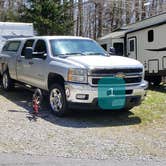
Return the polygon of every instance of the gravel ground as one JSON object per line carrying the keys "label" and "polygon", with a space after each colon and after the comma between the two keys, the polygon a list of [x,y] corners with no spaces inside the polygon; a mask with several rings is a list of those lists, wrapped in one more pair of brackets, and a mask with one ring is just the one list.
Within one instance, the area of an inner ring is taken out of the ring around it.
{"label": "gravel ground", "polygon": [[166,161],[162,160],[157,161],[151,160],[117,160],[112,158],[112,159],[103,160],[85,159],[77,159],[61,157],[51,156],[30,155],[11,154],[0,154],[0,165],[5,166],[48,166],[139,166],[137,165],[144,166],[164,166],[166,165]]}
{"label": "gravel ground", "polygon": [[81,159],[109,159],[113,158],[119,160],[133,159],[148,160],[154,160],[156,161],[165,160],[166,154],[166,117],[152,123],[141,126],[141,119],[133,114],[135,112],[123,113],[123,114],[117,111],[109,112],[100,111],[102,112],[90,111],[74,111],[69,117],[63,118],[58,118],[51,114],[49,110],[46,101],[40,113],[39,117],[35,118],[32,115],[31,101],[32,93],[21,88],[17,88],[11,92],[5,92],[0,89],[0,153],[10,153],[36,155],[51,155],[59,157],[65,157]]}

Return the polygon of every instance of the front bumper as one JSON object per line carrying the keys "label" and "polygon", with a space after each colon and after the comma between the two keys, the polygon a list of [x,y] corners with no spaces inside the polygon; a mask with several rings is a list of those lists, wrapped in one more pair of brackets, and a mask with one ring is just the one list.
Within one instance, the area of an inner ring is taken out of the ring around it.
{"label": "front bumper", "polygon": [[[66,95],[67,100],[69,103],[84,104],[92,104],[96,102],[97,102],[98,96],[98,87],[93,87],[88,84],[79,84],[67,82],[65,84]],[[126,96],[126,104],[127,106],[131,104],[129,102],[130,98],[132,101],[135,97],[136,101],[135,99],[136,102],[133,102],[133,106],[132,107],[136,105],[139,105],[146,95],[146,90],[148,87],[148,82],[143,80],[139,85],[128,85],[126,86],[126,90],[131,91],[131,92],[132,93],[124,95]],[[78,94],[88,95],[88,98],[86,99],[79,99],[75,96],[80,95]]]}

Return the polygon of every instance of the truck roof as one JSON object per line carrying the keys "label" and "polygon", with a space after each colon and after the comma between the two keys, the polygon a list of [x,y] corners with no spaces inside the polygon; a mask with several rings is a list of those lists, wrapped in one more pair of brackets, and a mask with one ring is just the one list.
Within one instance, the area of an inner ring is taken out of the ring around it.
{"label": "truck roof", "polygon": [[25,38],[21,37],[23,38],[13,38],[6,40],[9,41],[13,41],[18,40],[22,41],[27,39],[29,38]]}
{"label": "truck roof", "polygon": [[92,40],[92,39],[84,37],[78,36],[35,36],[31,37],[28,37],[24,38],[26,37],[18,38],[14,38],[7,40],[10,41],[15,40],[19,40],[34,39],[49,39],[47,40],[56,39],[81,39],[79,40],[83,39],[81,40],[87,39],[88,40]]}
{"label": "truck roof", "polygon": [[41,39],[49,39],[47,40],[54,39],[90,39],[88,38],[87,38],[79,36],[35,36],[31,38],[39,39],[37,38]]}

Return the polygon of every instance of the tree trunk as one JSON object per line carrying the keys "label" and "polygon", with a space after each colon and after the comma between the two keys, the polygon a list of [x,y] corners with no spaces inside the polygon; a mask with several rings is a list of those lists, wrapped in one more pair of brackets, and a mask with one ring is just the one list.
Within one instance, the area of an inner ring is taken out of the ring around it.
{"label": "tree trunk", "polygon": [[83,18],[83,1],[82,0],[78,0],[78,7],[79,21],[79,36],[82,36],[83,24],[83,20],[82,22]]}
{"label": "tree trunk", "polygon": [[98,38],[102,36],[103,26],[103,19],[102,15],[103,11],[103,2],[104,4],[103,0],[101,0],[98,4],[97,2],[97,6],[95,7],[97,7],[98,21],[98,31],[97,36]]}

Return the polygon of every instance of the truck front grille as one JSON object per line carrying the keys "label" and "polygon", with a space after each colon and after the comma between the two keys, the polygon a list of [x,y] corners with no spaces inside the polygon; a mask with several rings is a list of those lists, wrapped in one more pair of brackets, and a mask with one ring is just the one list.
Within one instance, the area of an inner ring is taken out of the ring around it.
{"label": "truck front grille", "polygon": [[[124,82],[127,84],[132,83],[137,83],[141,82],[142,78],[143,77],[134,77],[132,78],[124,78]],[[92,78],[92,84],[94,85],[98,85],[98,81],[102,78]]]}
{"label": "truck front grille", "polygon": [[118,73],[124,73],[126,74],[130,73],[128,74],[137,73],[142,73],[143,72],[142,68],[132,68],[130,69],[97,69],[91,70],[91,73],[89,74],[94,75],[102,75],[100,74],[105,75],[112,75]]}
{"label": "truck front grille", "polygon": [[90,85],[94,86],[98,86],[98,83],[101,78],[106,77],[115,77],[117,73],[122,73],[126,76],[123,78],[125,83],[127,84],[125,85],[138,84],[142,81],[142,77],[143,71],[141,68],[135,68],[133,69],[96,69],[91,71],[88,79],[90,84]]}

